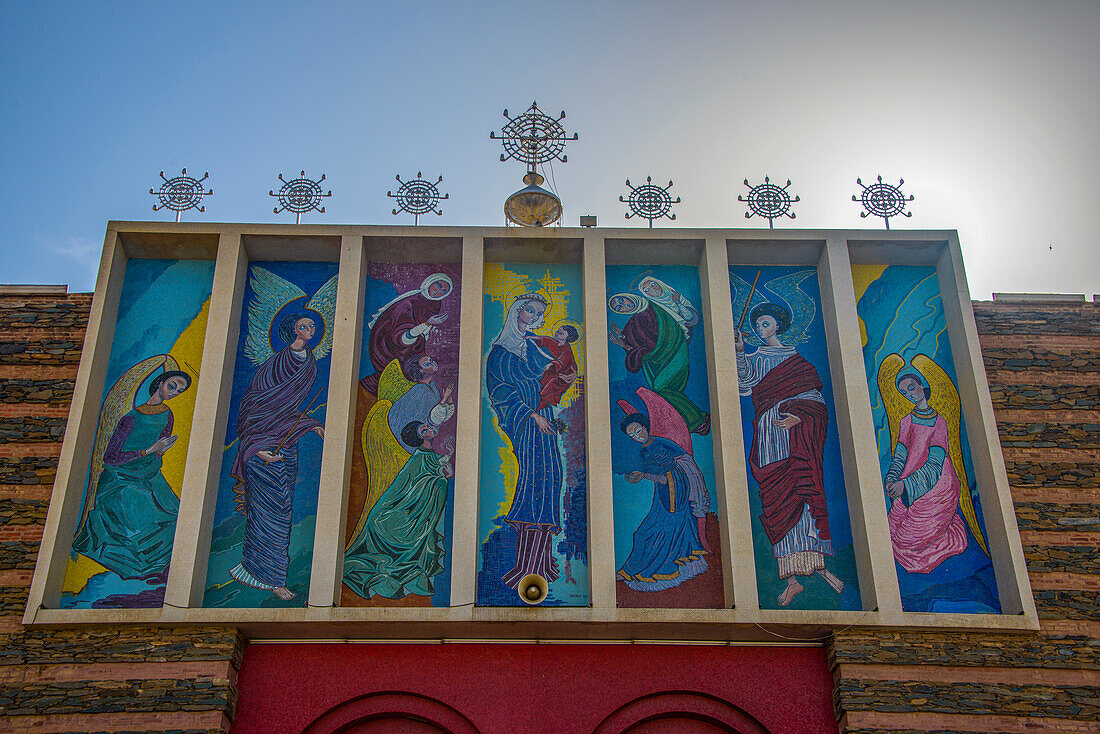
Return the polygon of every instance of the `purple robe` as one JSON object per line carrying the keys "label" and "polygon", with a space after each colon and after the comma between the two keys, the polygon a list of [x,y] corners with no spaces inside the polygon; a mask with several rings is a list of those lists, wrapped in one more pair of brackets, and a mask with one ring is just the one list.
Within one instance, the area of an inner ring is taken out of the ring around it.
{"label": "purple robe", "polygon": [[[238,495],[238,509],[247,516],[242,566],[252,577],[272,586],[286,586],[292,497],[297,475],[297,442],[307,433],[324,424],[302,413],[301,406],[306,400],[317,375],[317,366],[311,350],[305,350],[298,356],[287,347],[273,355],[257,369],[238,409],[237,434],[239,448],[231,472],[236,482],[234,490]],[[263,450],[284,456],[284,460],[267,464],[256,455]]]}
{"label": "purple robe", "polygon": [[[382,372],[391,361],[398,359],[404,373],[404,364],[409,357],[425,352],[427,341],[424,335],[417,336],[410,345],[401,339],[405,333],[419,325],[427,322],[429,318],[439,314],[442,308],[441,301],[431,300],[417,293],[395,303],[384,311],[371,329],[368,339],[369,356],[375,372],[362,379],[361,386],[372,394],[377,394],[378,382]],[[406,379],[411,379],[409,375],[405,374]]]}
{"label": "purple robe", "polygon": [[302,359],[295,357],[287,346],[272,356],[257,369],[247,390],[241,399],[238,410],[237,433],[239,449],[231,471],[238,487],[245,482],[244,465],[262,449],[277,453],[280,447],[292,446],[307,433],[324,424],[302,413],[300,409],[314,383],[317,372],[316,362],[310,349],[304,350]]}

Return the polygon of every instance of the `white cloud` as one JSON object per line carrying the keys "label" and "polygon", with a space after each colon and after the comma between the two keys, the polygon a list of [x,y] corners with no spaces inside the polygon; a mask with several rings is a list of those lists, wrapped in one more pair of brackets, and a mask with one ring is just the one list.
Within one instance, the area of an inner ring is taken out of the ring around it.
{"label": "white cloud", "polygon": [[97,264],[101,253],[102,244],[90,238],[81,236],[60,236],[35,233],[35,240],[38,247],[50,252],[72,260],[80,264]]}

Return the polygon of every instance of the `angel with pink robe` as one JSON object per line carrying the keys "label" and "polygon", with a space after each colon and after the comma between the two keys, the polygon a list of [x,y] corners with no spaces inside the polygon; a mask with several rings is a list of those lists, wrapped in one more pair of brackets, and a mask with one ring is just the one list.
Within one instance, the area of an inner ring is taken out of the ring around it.
{"label": "angel with pink robe", "polygon": [[927,404],[932,389],[917,372],[908,371],[900,374],[895,383],[899,393],[914,404],[913,410],[901,419],[896,444],[884,484],[890,506],[888,520],[895,559],[907,572],[930,573],[948,558],[963,553],[967,546],[967,532],[962,518],[957,511],[960,502],[961,482],[951,458],[948,426],[944,417]]}

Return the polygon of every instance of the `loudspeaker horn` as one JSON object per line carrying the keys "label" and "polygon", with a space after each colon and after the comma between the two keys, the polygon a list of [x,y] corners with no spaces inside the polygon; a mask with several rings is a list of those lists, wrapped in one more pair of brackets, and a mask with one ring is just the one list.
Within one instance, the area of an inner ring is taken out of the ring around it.
{"label": "loudspeaker horn", "polygon": [[545,578],[540,575],[532,573],[525,576],[520,580],[517,591],[521,599],[528,605],[537,605],[544,601],[548,594],[548,584]]}

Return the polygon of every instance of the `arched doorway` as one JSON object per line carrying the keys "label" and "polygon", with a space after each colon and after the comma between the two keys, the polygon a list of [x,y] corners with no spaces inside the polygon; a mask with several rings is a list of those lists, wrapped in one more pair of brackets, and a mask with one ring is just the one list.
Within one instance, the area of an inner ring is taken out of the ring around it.
{"label": "arched doorway", "polygon": [[328,710],[305,728],[304,734],[430,734],[479,734],[478,729],[463,715],[451,707],[433,698],[404,692],[380,692],[347,700]]}
{"label": "arched doorway", "polygon": [[707,733],[744,734],[771,734],[762,724],[743,710],[724,700],[708,694],[690,691],[666,691],[646,695],[635,699],[617,709],[604,718],[596,728],[593,734],[669,734],[686,731]]}

